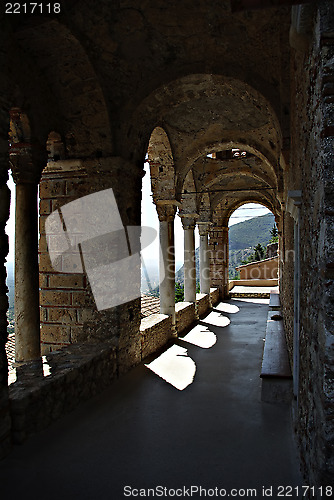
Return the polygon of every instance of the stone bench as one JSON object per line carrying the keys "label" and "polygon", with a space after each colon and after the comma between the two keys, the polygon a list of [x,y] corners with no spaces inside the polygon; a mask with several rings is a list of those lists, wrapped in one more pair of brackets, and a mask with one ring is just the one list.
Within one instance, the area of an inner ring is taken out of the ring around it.
{"label": "stone bench", "polygon": [[262,378],[262,389],[261,400],[267,402],[290,402],[292,395],[292,377],[289,360],[283,325],[283,320],[278,311],[272,311],[270,310],[268,314],[265,343],[264,346],[262,366],[260,378]]}
{"label": "stone bench", "polygon": [[280,309],[280,301],[279,292],[275,290],[271,290],[270,294],[269,309],[271,310],[275,310],[279,311]]}

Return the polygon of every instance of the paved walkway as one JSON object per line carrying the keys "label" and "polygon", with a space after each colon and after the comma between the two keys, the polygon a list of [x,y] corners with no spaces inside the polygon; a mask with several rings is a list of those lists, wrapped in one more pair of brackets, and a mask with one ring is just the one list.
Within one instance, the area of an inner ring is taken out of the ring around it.
{"label": "paved walkway", "polygon": [[[168,366],[186,365],[191,368],[183,380],[188,386],[183,390],[179,390],[142,364],[98,397],[88,402],[44,431],[28,439],[24,445],[15,447],[11,455],[0,463],[0,490],[2,499],[113,500],[125,498],[124,493],[130,493],[130,488],[155,488],[159,486],[170,488],[196,487],[226,489],[228,496],[231,488],[256,489],[256,497],[262,498],[262,487],[274,487],[272,498],[277,498],[275,492],[278,485],[297,486],[300,481],[290,422],[290,407],[286,405],[262,403],[260,399],[261,387],[260,371],[268,303],[266,299],[235,299],[221,304],[184,340],[178,340],[172,351],[181,348],[186,349],[154,368],[175,383],[177,370],[168,375]],[[241,491],[234,498],[247,498],[255,495]],[[186,490],[180,498],[188,498],[192,490]],[[203,491],[201,496],[193,493],[193,498],[204,498]]]}

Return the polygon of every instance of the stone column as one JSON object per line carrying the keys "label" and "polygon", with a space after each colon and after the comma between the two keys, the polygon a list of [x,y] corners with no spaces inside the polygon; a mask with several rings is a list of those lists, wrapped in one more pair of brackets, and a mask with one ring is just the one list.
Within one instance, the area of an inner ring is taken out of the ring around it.
{"label": "stone column", "polygon": [[208,238],[209,228],[209,224],[205,223],[198,223],[199,232],[200,236],[200,289],[201,293],[208,294],[210,293],[210,266],[209,249]]}
{"label": "stone column", "polygon": [[182,223],[184,231],[184,300],[187,302],[196,302],[196,273],[195,250],[195,236],[194,232],[195,226],[195,222],[194,218],[189,218],[184,216],[182,219]]}
{"label": "stone column", "polygon": [[38,188],[39,174],[34,172],[31,157],[27,150],[18,150],[20,146],[17,145],[11,148],[11,157],[13,168],[13,176],[16,187],[15,236],[15,352],[16,362],[24,362],[40,358],[40,324],[39,301],[39,277],[38,254]]}
{"label": "stone column", "polygon": [[228,226],[222,226],[210,229],[210,248],[211,252],[210,261],[210,267],[211,281],[213,286],[219,288],[220,293],[220,297],[222,300],[228,297],[229,290],[228,289],[229,282],[228,271]]}
{"label": "stone column", "polygon": [[157,209],[159,220],[160,256],[159,254],[159,270],[160,276],[159,280],[160,300],[160,313],[172,316],[173,323],[175,326],[175,257],[174,234],[174,221],[176,210],[176,205],[172,202],[168,203],[157,201]]}

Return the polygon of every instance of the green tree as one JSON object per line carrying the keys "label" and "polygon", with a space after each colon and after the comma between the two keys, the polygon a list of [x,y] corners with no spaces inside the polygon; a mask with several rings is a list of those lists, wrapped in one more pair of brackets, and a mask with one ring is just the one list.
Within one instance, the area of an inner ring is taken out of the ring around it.
{"label": "green tree", "polygon": [[274,225],[270,232],[271,236],[271,238],[269,242],[270,243],[274,243],[278,242],[278,231],[276,225]]}
{"label": "green tree", "polygon": [[175,302],[180,302],[184,301],[184,287],[178,283],[176,281],[175,286]]}
{"label": "green tree", "polygon": [[253,253],[245,260],[242,260],[242,264],[247,264],[253,262],[259,261],[264,259],[266,254],[266,250],[259,242],[254,249]]}
{"label": "green tree", "polygon": [[254,260],[257,261],[263,260],[265,257],[266,250],[260,243],[255,247],[254,252]]}

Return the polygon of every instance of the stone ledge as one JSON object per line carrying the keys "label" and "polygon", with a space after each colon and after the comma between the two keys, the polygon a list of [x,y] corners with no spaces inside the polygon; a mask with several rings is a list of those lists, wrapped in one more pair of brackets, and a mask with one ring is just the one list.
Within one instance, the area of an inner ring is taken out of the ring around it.
{"label": "stone ledge", "polygon": [[141,337],[141,357],[144,359],[158,350],[166,344],[168,340],[172,338],[174,332],[172,318],[173,317],[157,313],[142,319],[140,327]]}
{"label": "stone ledge", "polygon": [[211,300],[210,294],[206,294],[198,293],[200,294],[196,294],[197,307],[197,311],[200,318],[201,317],[207,313],[211,308]]}
{"label": "stone ledge", "polygon": [[115,345],[110,342],[106,342],[102,344],[75,344],[41,358],[37,361],[26,363],[16,368],[17,381],[9,386],[9,394],[12,423],[12,437],[14,442],[20,443],[29,435],[41,430],[49,425],[54,420],[74,409],[79,403],[97,395],[117,378],[117,351]]}
{"label": "stone ledge", "polygon": [[[282,318],[278,311],[268,311],[267,325],[261,373],[262,385],[261,400],[265,402],[287,402],[291,401],[292,395],[292,378],[286,343]],[[277,319],[273,319],[276,315]]]}
{"label": "stone ledge", "polygon": [[183,332],[193,324],[196,320],[196,311],[195,304],[190,302],[180,302],[175,305],[176,315],[176,327],[178,334]]}
{"label": "stone ledge", "polygon": [[217,288],[210,288],[210,292],[211,300],[212,305],[214,305],[218,303],[219,301],[219,289]]}
{"label": "stone ledge", "polygon": [[141,333],[147,329],[151,328],[169,318],[169,316],[164,314],[159,313],[155,313],[151,315],[146,317],[141,320],[140,329]]}

